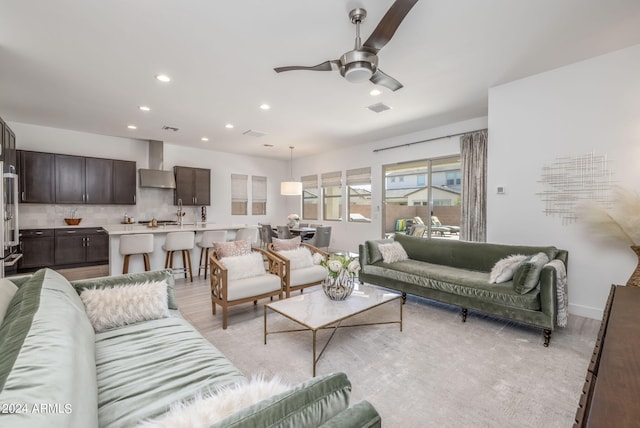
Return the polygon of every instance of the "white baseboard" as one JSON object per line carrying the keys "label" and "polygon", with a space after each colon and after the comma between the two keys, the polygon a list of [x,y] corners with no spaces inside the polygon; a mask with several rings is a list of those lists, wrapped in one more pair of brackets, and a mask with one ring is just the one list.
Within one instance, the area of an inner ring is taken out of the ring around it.
{"label": "white baseboard", "polygon": [[571,314],[598,320],[601,320],[603,315],[603,309],[596,308],[580,305],[573,304],[569,303],[569,313]]}

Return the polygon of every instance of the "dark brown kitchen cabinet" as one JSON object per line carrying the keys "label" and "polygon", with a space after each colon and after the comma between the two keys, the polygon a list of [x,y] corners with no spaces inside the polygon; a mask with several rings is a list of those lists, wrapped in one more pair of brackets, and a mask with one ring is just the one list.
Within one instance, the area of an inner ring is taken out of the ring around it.
{"label": "dark brown kitchen cabinet", "polygon": [[81,204],[85,202],[85,158],[77,156],[55,154],[55,203],[70,203]]}
{"label": "dark brown kitchen cabinet", "polygon": [[17,169],[16,144],[16,140],[15,135],[8,125],[0,119],[0,135],[2,142],[0,151],[1,153],[0,159],[4,160],[4,173],[15,173]]}
{"label": "dark brown kitchen cabinet", "polygon": [[108,236],[104,230],[100,228],[91,228],[71,229],[55,229],[55,266],[76,265],[105,261],[104,262],[108,261]]}
{"label": "dark brown kitchen cabinet", "polygon": [[132,205],[136,204],[136,162],[119,160],[113,160],[113,204],[119,204]]}
{"label": "dark brown kitchen cabinet", "polygon": [[113,185],[112,181],[113,169],[113,160],[109,159],[93,158],[56,154],[55,158],[56,180],[56,203],[111,204],[113,196]]}
{"label": "dark brown kitchen cabinet", "polygon": [[174,194],[174,204],[178,206],[179,198],[184,206],[193,205],[210,205],[210,169],[195,168],[179,166],[175,166],[174,171],[176,179],[176,188]]}
{"label": "dark brown kitchen cabinet", "polygon": [[26,269],[37,268],[54,265],[54,229],[26,229],[20,231],[20,250],[22,254],[22,258],[18,262],[18,269]]}
{"label": "dark brown kitchen cabinet", "polygon": [[55,203],[55,168],[54,155],[49,153],[34,152],[28,151],[20,151],[19,160],[19,182],[20,202],[25,203]]}
{"label": "dark brown kitchen cabinet", "polygon": [[87,229],[85,236],[86,263],[101,262],[108,262],[109,256],[109,237],[105,230],[101,228],[95,228],[91,229]]}
{"label": "dark brown kitchen cabinet", "polygon": [[85,158],[85,203],[90,204],[108,204],[113,203],[113,169],[114,161],[110,159],[94,158]]}

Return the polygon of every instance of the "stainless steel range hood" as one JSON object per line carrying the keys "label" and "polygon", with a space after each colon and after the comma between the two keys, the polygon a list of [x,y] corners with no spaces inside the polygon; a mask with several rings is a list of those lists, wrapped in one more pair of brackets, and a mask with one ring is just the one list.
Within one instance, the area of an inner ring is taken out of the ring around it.
{"label": "stainless steel range hood", "polygon": [[176,189],[176,184],[173,172],[163,170],[164,165],[163,158],[163,142],[161,141],[149,140],[149,169],[139,169],[140,178],[139,187],[163,188],[170,189]]}

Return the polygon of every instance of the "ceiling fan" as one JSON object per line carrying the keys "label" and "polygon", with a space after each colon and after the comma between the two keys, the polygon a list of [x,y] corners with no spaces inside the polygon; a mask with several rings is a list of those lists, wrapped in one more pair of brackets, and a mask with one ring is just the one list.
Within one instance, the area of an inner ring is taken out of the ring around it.
{"label": "ceiling fan", "polygon": [[378,53],[391,39],[405,17],[418,0],[396,0],[384,16],[368,39],[362,44],[360,36],[360,25],[366,17],[367,13],[364,8],[357,8],[350,11],[349,16],[352,23],[356,25],[355,49],[344,53],[338,60],[330,60],[314,66],[289,66],[273,68],[278,73],[297,70],[320,71],[329,71],[338,70],[347,81],[357,83],[368,80],[377,85],[381,85],[395,91],[404,86],[395,79],[381,71],[378,67]]}

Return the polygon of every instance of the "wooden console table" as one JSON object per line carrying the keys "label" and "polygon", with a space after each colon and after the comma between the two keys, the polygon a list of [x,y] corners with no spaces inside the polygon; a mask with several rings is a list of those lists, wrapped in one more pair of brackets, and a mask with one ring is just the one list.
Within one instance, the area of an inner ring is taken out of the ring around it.
{"label": "wooden console table", "polygon": [[638,400],[640,393],[640,287],[613,285],[605,309],[603,319],[587,374],[577,413],[574,427],[640,427],[640,407]]}

